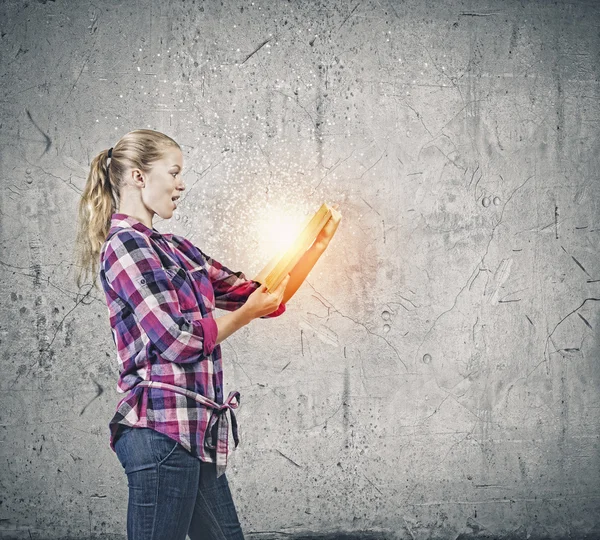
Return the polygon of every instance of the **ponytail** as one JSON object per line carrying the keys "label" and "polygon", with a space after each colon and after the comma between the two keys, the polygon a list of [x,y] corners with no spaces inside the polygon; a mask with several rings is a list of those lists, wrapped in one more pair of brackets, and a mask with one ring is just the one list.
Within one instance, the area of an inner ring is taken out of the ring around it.
{"label": "ponytail", "polygon": [[81,287],[83,281],[87,281],[91,272],[94,284],[96,287],[96,276],[98,272],[99,258],[100,251],[108,233],[110,226],[111,215],[116,211],[116,202],[109,172],[108,157],[108,150],[104,150],[93,159],[85,187],[78,206],[78,228],[76,240],[76,263],[77,267],[76,280],[77,286]]}
{"label": "ponytail", "polygon": [[181,149],[177,142],[163,133],[147,129],[138,129],[128,133],[121,138],[112,150],[109,163],[108,150],[101,151],[92,161],[86,184],[79,202],[77,232],[75,249],[76,273],[76,282],[78,287],[91,276],[95,288],[100,263],[99,256],[110,228],[112,214],[118,211],[122,181],[128,171],[136,168],[146,172],[150,171],[154,162],[164,158],[168,147]]}

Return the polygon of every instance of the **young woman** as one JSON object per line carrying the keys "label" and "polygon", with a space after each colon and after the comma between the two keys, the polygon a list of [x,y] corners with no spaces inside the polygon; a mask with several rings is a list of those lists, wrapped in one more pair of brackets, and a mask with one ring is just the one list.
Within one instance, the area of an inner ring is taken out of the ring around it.
{"label": "young woman", "polygon": [[[127,534],[129,540],[185,540],[187,534],[193,540],[244,539],[224,472],[227,460],[229,420],[237,447],[237,426],[233,410],[237,408],[239,393],[231,392],[224,398],[220,342],[255,318],[270,318],[282,315],[288,302],[326,248],[342,217],[336,210],[318,238],[278,288],[273,291],[214,260],[181,235],[159,233],[152,226],[154,215],[169,220],[185,187],[181,176],[183,161],[181,149],[173,139],[157,131],[139,129],[124,135],[114,147],[95,156],[80,203],[77,239],[78,286],[91,274],[94,282],[98,272],[106,298],[120,369],[117,391],[124,394],[110,423],[110,442],[128,478]],[[225,309],[231,313],[214,318],[213,308]]]}

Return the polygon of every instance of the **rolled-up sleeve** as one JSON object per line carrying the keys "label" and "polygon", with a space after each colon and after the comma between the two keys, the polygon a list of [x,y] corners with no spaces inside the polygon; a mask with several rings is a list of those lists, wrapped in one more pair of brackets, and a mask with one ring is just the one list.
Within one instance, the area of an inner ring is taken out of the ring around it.
{"label": "rolled-up sleeve", "polygon": [[211,317],[206,317],[199,320],[189,320],[183,316],[178,296],[170,276],[163,267],[158,256],[143,233],[128,229],[112,236],[107,245],[105,255],[102,261],[104,274],[109,285],[134,314],[140,326],[164,359],[176,363],[188,363],[197,361],[210,355],[214,349],[218,331],[215,320]]}
{"label": "rolled-up sleeve", "polygon": [[[215,298],[215,306],[221,309],[233,311],[241,307],[252,293],[260,287],[260,283],[249,279],[240,271],[234,272],[219,262],[203,253],[205,259],[207,264],[209,278],[213,286]],[[286,308],[285,304],[281,303],[276,310],[259,318],[272,318],[280,315],[285,312]]]}

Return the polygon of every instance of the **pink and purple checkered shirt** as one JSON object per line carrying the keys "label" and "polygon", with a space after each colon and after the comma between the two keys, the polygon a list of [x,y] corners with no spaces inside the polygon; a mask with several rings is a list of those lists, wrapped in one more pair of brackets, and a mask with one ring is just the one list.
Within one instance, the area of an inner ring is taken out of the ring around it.
{"label": "pink and purple checkered shirt", "polygon": [[[184,237],[172,234],[162,234],[128,215],[116,212],[112,217],[109,233],[100,253],[100,278],[106,297],[113,337],[116,345],[120,373],[116,391],[127,394],[118,403],[116,413],[110,422],[110,445],[112,449],[120,426],[147,427],[167,435],[203,461],[217,463],[218,475],[225,470],[228,447],[227,409],[231,417],[234,439],[237,447],[237,426],[232,408],[237,408],[239,393],[233,392],[224,400],[221,347],[215,344],[218,331],[213,315],[215,307],[231,311],[238,309],[259,286],[258,282],[247,279],[242,272],[234,272],[205,254]],[[282,302],[277,310],[261,318],[271,318],[283,313],[286,307]]]}

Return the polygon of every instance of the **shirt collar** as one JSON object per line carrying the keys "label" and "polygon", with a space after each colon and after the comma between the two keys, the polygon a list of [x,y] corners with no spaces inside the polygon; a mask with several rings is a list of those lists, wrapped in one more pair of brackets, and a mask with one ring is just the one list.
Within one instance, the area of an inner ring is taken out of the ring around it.
{"label": "shirt collar", "polygon": [[159,232],[152,228],[149,228],[137,219],[131,216],[121,213],[112,213],[109,235],[111,235],[119,229],[124,228],[133,228],[149,237],[159,238],[162,236]]}

